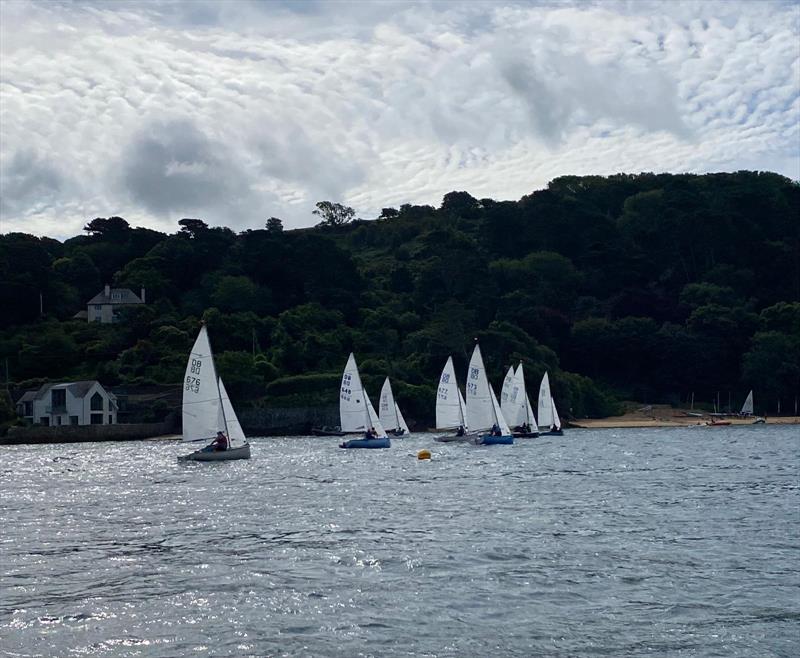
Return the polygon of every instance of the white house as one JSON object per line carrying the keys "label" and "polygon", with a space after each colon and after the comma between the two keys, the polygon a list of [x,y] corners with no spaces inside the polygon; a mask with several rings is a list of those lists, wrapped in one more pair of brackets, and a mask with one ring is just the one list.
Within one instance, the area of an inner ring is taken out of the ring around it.
{"label": "white house", "polygon": [[128,288],[111,288],[107,283],[102,291],[100,292],[87,302],[87,318],[88,322],[112,323],[117,321],[116,310],[122,306],[126,305],[145,304],[145,289],[141,288],[141,295],[138,296]]}
{"label": "white house", "polygon": [[117,424],[117,400],[115,395],[104,388],[97,380],[55,384],[46,384],[36,391],[27,391],[16,403],[19,415],[33,423],[49,426],[103,424]]}

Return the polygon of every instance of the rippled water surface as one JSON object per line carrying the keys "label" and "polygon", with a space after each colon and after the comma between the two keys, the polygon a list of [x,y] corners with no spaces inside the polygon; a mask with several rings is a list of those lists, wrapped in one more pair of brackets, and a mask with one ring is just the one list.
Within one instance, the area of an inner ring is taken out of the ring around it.
{"label": "rippled water surface", "polygon": [[[390,450],[344,451],[328,438],[253,439],[251,461],[177,464],[186,447],[173,442],[152,442],[6,447],[0,467],[0,587],[0,654],[7,656],[630,656],[797,656],[800,643],[800,552],[798,540],[800,437],[796,427],[757,427],[569,431],[563,436],[518,441],[514,446],[475,447],[434,443],[427,434],[394,441]],[[433,461],[416,461],[416,450],[432,447]]]}

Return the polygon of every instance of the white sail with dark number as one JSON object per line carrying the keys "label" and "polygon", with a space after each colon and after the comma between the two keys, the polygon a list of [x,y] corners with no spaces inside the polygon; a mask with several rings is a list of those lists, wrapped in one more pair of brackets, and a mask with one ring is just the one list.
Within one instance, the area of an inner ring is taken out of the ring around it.
{"label": "white sail with dark number", "polygon": [[182,437],[185,442],[206,441],[213,439],[219,430],[224,430],[224,425],[220,426],[221,411],[219,391],[213,358],[206,328],[203,325],[191,350],[186,369],[183,384],[182,413]]}
{"label": "white sail with dark number", "polygon": [[365,398],[365,393],[361,381],[354,355],[350,353],[342,378],[340,389],[340,422],[341,430],[348,433],[363,432],[367,430],[368,415]]}
{"label": "white sail with dark number", "polygon": [[379,404],[379,414],[380,420],[383,426],[392,430],[401,429],[407,434],[409,430],[395,400],[389,378],[387,377],[384,382],[381,392]]}
{"label": "white sail with dark number", "polygon": [[538,401],[538,421],[539,427],[550,428],[554,426],[553,409],[548,373],[545,372],[540,385]]}
{"label": "white sail with dark number", "polygon": [[465,419],[465,406],[463,398],[457,384],[452,358],[449,356],[441,374],[437,391],[436,410],[436,428],[441,429],[452,429],[460,427],[467,427]]}
{"label": "white sail with dark number", "polygon": [[489,384],[485,368],[479,346],[476,344],[469,366],[467,379],[466,396],[466,416],[468,426],[471,432],[480,432],[492,428],[496,423],[504,435],[510,434],[508,427],[494,393]]}
{"label": "white sail with dark number", "polygon": [[740,411],[740,415],[747,416],[753,415],[753,408],[754,410],[753,401],[753,392],[751,389]]}

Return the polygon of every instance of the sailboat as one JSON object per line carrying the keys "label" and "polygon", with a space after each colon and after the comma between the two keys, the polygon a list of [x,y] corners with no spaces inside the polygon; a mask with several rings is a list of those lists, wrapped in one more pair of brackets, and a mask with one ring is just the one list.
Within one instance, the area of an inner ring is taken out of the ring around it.
{"label": "sailboat", "polygon": [[340,444],[340,448],[387,448],[391,446],[390,440],[362,384],[354,355],[351,352],[343,373],[339,394],[340,414],[340,426],[342,431],[349,433],[363,433],[365,438],[348,440]]}
{"label": "sailboat", "polygon": [[537,422],[526,391],[522,361],[520,362],[515,372],[511,365],[504,380],[501,392],[501,408],[508,424],[513,430],[513,437],[518,438],[534,438],[539,436]]}
{"label": "sailboat", "polygon": [[228,448],[224,450],[215,450],[209,446],[184,456],[177,457],[182,461],[223,461],[250,458],[250,448],[221,379],[217,376],[213,357],[206,327],[203,325],[192,348],[188,361],[184,378],[182,409],[183,442],[209,442],[222,430],[228,438]]}
{"label": "sailboat", "polygon": [[389,378],[387,376],[382,388],[379,403],[379,418],[384,428],[388,428],[387,433],[397,437],[409,434],[409,429],[395,400]]}
{"label": "sailboat", "polygon": [[754,391],[750,390],[743,405],[739,414],[741,416],[746,416],[748,417],[753,415],[754,406],[753,403],[753,392]]}
{"label": "sailboat", "polygon": [[466,390],[466,418],[469,431],[467,436],[469,441],[478,445],[513,444],[513,437],[501,409],[493,390],[489,384],[479,345],[476,344],[469,365]]}
{"label": "sailboat", "polygon": [[[561,422],[556,407],[555,403],[551,395],[548,372],[545,372],[540,385],[538,403],[538,426],[540,429],[540,435],[562,435]],[[542,431],[542,428],[547,428]]]}
{"label": "sailboat", "polygon": [[436,426],[438,430],[457,429],[457,434],[448,434],[436,437],[436,441],[443,442],[464,441],[467,430],[467,424],[465,418],[465,402],[457,383],[452,357],[449,357],[440,376],[437,392],[436,407]]}

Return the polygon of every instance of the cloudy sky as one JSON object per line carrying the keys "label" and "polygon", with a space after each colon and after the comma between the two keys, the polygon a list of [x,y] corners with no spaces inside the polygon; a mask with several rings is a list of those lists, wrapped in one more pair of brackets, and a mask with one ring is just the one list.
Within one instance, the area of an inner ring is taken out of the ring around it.
{"label": "cloudy sky", "polygon": [[800,180],[800,3],[782,1],[470,2],[288,2],[169,0],[88,2],[0,0],[0,232],[22,231],[62,238],[77,234],[91,217],[121,215],[133,224],[174,232],[181,217],[196,217],[239,230],[262,227],[269,216],[280,216],[288,228],[315,224],[314,204],[322,199],[347,203],[363,218],[376,217],[382,207],[411,203],[438,205],[446,192],[465,189],[477,198],[517,199],[560,175],[650,171],[697,172],[766,169]]}

